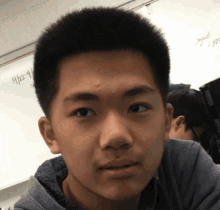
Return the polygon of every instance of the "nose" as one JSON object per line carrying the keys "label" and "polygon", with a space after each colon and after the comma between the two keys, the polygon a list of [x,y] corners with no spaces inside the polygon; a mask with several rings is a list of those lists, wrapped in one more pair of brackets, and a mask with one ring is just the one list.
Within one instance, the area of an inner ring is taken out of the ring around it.
{"label": "nose", "polygon": [[133,144],[133,140],[131,135],[130,135],[129,131],[126,127],[126,125],[121,118],[119,114],[110,114],[108,118],[103,125],[102,134],[101,132],[100,141],[100,146],[103,150],[114,149],[112,150],[126,149],[130,148]]}

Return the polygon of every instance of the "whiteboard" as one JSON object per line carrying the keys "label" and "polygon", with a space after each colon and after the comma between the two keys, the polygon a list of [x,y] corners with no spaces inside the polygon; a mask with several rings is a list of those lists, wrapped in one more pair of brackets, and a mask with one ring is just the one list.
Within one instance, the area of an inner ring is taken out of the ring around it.
{"label": "whiteboard", "polygon": [[46,160],[58,156],[51,153],[49,148],[48,148],[41,135],[38,126],[38,121],[40,117],[44,115],[37,100],[33,86],[33,54],[32,54],[17,61],[7,65],[1,68],[2,74],[0,74],[0,128],[0,169],[1,173],[0,186],[2,188],[9,185],[19,183],[28,179],[31,175],[35,174],[37,168]]}
{"label": "whiteboard", "polygon": [[148,18],[159,28],[161,28],[170,48],[171,67],[170,76],[171,83],[180,83],[191,84],[191,88],[198,90],[202,85],[220,77],[220,32],[219,28],[220,18],[220,1],[216,0],[192,0],[161,0],[152,4],[147,7],[143,7],[136,12],[144,17]]}

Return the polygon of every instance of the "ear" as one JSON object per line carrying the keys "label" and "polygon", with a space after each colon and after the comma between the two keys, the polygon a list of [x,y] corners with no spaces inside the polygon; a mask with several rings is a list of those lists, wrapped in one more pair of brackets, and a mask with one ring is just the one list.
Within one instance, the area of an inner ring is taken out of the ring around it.
{"label": "ear", "polygon": [[173,116],[174,109],[172,105],[173,104],[167,103],[166,111],[165,116],[165,127],[166,125],[165,132],[165,142],[169,141],[170,138],[169,133],[171,129],[171,127]]}
{"label": "ear", "polygon": [[44,117],[41,117],[38,122],[39,129],[42,136],[45,142],[50,149],[53,154],[59,154],[61,153],[57,140],[55,138],[51,123],[49,122],[48,118]]}
{"label": "ear", "polygon": [[175,131],[177,131],[181,126],[185,126],[185,116],[181,115],[179,116],[175,119],[174,126]]}

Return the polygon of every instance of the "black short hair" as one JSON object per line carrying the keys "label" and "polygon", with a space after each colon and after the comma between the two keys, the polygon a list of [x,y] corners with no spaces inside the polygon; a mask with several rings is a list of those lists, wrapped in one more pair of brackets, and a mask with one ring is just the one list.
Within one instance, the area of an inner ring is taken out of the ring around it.
{"label": "black short hair", "polygon": [[36,94],[40,105],[47,118],[51,121],[51,116],[50,109],[52,100],[55,98],[59,88],[59,76],[58,65],[64,58],[85,52],[123,50],[135,50],[144,54],[148,59],[153,69],[153,75],[157,86],[160,92],[163,102],[164,108],[166,105],[166,98],[168,93],[170,64],[169,52],[169,48],[160,30],[155,27],[150,21],[140,15],[128,10],[108,7],[94,7],[92,8],[85,8],[81,10],[74,11],[63,16],[54,23],[47,27],[37,41],[34,59],[34,85]]}
{"label": "black short hair", "polygon": [[170,84],[169,89],[169,91],[167,99],[167,103],[168,103],[172,104],[174,108],[173,117],[174,119],[181,115],[185,116],[186,129],[184,130],[186,131],[191,129],[191,127],[201,127],[206,130],[208,130],[213,133],[215,128],[215,124],[214,120],[209,114],[207,107],[206,107],[204,98],[201,92],[194,89],[190,89],[186,92],[186,84],[180,83],[182,84]]}

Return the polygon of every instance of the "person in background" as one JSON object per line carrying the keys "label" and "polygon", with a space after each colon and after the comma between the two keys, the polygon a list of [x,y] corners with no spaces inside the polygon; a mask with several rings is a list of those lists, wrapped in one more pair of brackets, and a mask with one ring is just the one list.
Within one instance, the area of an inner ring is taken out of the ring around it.
{"label": "person in background", "polygon": [[182,84],[171,84],[169,87],[169,91],[167,99],[167,103],[171,103],[174,109],[172,123],[171,122],[170,138],[175,138],[183,140],[191,140],[199,142],[203,147],[211,156],[214,162],[220,164],[220,156],[218,152],[217,147],[215,154],[209,152],[210,146],[210,141],[214,132],[215,123],[212,117],[208,113],[203,96],[201,92],[194,89],[190,89],[190,85],[185,84],[181,83]]}
{"label": "person in background", "polygon": [[43,33],[37,42],[34,60],[34,85],[38,100],[45,115],[41,117],[38,122],[39,129],[44,141],[52,153],[61,155],[46,161],[38,168],[35,175],[30,177],[27,189],[18,202],[14,206],[16,210],[55,210],[75,209],[90,210],[185,210],[220,210],[220,170],[201,146],[196,142],[168,138],[174,109],[167,101],[170,66],[169,48],[161,31],[148,20],[133,12],[117,8],[97,7],[99,8],[86,8],[69,13],[50,25]]}

